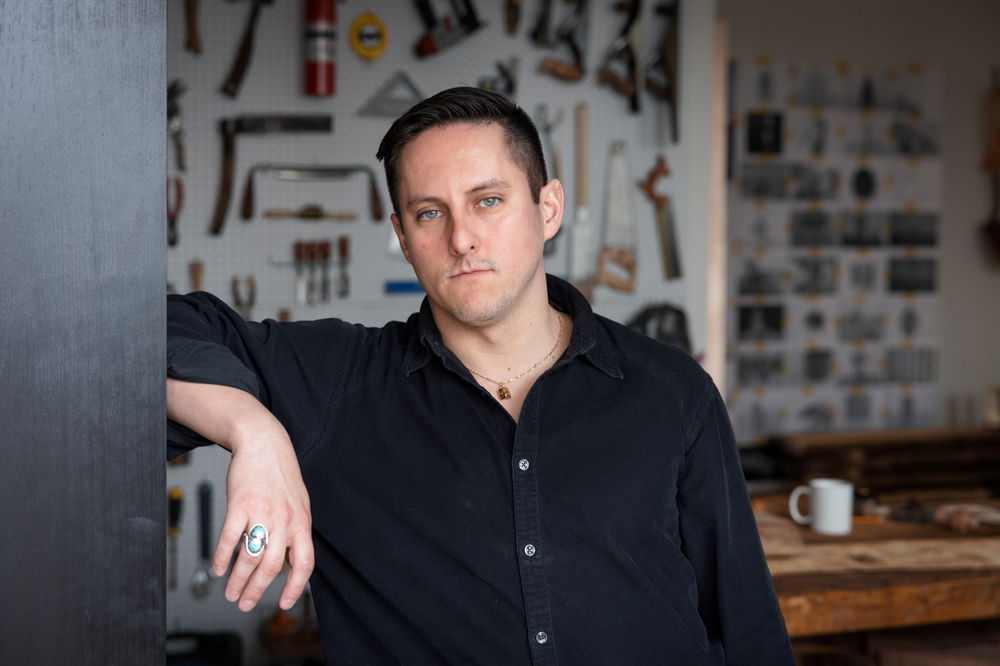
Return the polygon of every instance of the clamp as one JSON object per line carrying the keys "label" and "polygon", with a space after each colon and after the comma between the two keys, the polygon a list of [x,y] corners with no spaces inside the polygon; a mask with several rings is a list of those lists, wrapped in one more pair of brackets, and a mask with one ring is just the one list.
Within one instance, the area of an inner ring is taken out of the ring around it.
{"label": "clamp", "polygon": [[555,77],[568,82],[580,81],[585,74],[586,28],[586,15],[588,0],[571,0],[576,6],[573,12],[564,19],[557,29],[556,38],[558,42],[562,42],[568,47],[572,60],[568,62],[553,58],[544,58],[539,66],[539,73],[547,73]]}
{"label": "clamp", "polygon": [[515,55],[508,62],[496,61],[495,66],[498,73],[494,76],[485,76],[480,78],[478,82],[478,87],[482,89],[500,93],[510,99],[514,99],[517,88],[517,81],[518,59]]}
{"label": "clamp", "polygon": [[417,57],[426,57],[453,45],[469,35],[484,25],[479,19],[471,0],[449,0],[455,16],[447,15],[440,21],[435,14],[431,0],[414,0],[416,7],[425,26],[426,31],[419,39],[414,48]]}
{"label": "clamp", "polygon": [[646,70],[646,90],[667,104],[670,115],[671,140],[676,143],[678,139],[678,83],[677,79],[678,61],[678,40],[680,16],[680,0],[670,0],[656,6],[656,14],[666,17],[667,21],[663,31],[656,55],[648,62]]}
{"label": "clamp", "polygon": [[[612,7],[617,11],[626,12],[626,21],[611,47],[599,71],[599,81],[608,85],[617,92],[629,98],[631,113],[640,112],[639,81],[639,69],[636,54],[635,41],[636,20],[641,11],[641,0],[620,0]],[[624,68],[624,76],[620,76],[613,66],[620,61]]]}

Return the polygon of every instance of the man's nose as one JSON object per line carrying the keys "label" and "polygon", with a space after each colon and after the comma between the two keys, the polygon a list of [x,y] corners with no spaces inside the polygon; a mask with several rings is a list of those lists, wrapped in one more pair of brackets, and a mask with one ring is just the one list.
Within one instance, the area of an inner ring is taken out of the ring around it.
{"label": "man's nose", "polygon": [[452,252],[460,256],[474,251],[479,248],[478,234],[473,216],[464,211],[452,214],[451,221],[450,236],[449,240]]}

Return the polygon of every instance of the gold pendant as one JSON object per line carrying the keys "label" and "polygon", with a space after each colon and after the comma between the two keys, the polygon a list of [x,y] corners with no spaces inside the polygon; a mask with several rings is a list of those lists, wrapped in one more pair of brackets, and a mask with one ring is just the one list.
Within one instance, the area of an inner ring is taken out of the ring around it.
{"label": "gold pendant", "polygon": [[497,393],[500,400],[503,400],[511,398],[511,394],[509,390],[506,386],[500,385]]}

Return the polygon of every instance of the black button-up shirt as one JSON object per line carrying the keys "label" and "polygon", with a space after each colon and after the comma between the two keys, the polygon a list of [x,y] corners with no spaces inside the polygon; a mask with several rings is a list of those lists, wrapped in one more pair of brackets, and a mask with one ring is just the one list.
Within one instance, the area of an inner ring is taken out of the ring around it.
{"label": "black button-up shirt", "polygon": [[[208,293],[169,298],[169,376],[234,386],[254,393],[286,426],[296,450],[311,500],[316,564],[311,584],[329,664],[651,665],[756,664],[772,666],[795,663],[762,553],[724,403],[706,373],[687,355],[594,314],[585,299],[567,283],[548,277],[550,302],[573,317],[572,339],[565,354],[535,382],[525,399],[517,424],[443,343],[426,302],[408,321],[373,329],[336,320],[248,323]],[[171,454],[204,442],[176,424],[170,425]]]}

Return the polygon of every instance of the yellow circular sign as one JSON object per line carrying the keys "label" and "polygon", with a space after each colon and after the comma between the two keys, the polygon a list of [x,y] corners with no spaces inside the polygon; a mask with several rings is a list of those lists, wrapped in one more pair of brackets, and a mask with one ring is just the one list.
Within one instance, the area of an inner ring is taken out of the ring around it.
{"label": "yellow circular sign", "polygon": [[388,36],[386,26],[375,14],[367,12],[358,16],[352,23],[349,36],[351,46],[360,57],[369,60],[374,60],[381,56],[387,46]]}

